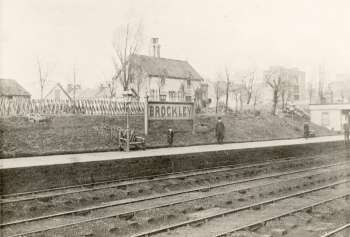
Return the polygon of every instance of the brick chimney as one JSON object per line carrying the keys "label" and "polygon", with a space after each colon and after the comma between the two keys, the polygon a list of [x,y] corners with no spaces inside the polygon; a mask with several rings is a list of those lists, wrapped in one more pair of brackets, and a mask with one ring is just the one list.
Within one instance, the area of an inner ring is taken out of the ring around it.
{"label": "brick chimney", "polygon": [[159,59],[160,55],[160,49],[159,38],[151,38],[151,48],[152,56],[154,57],[158,57]]}

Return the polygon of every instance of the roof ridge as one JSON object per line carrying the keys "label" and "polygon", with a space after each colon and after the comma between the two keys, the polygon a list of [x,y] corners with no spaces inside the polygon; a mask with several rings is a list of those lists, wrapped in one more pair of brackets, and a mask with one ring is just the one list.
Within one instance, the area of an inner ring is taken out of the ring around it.
{"label": "roof ridge", "polygon": [[154,59],[163,59],[177,61],[184,62],[188,63],[188,62],[187,60],[175,59],[171,58],[159,57],[150,56],[141,54],[134,54],[134,56],[139,56],[146,57]]}

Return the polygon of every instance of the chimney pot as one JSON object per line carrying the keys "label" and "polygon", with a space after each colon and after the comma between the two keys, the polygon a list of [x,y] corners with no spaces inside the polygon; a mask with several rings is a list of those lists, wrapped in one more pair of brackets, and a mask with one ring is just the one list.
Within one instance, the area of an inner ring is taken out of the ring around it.
{"label": "chimney pot", "polygon": [[159,38],[151,38],[152,55],[154,57],[158,57],[159,59],[160,55],[160,49]]}

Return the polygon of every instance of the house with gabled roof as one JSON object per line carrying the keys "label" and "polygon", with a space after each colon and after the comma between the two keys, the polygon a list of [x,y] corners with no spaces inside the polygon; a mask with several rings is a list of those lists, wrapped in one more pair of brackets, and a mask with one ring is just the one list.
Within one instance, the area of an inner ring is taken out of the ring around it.
{"label": "house with gabled roof", "polygon": [[20,85],[16,80],[10,79],[0,79],[0,98],[15,99],[29,99],[31,98],[31,94]]}
{"label": "house with gabled roof", "polygon": [[135,79],[130,86],[138,93],[140,97],[148,96],[149,100],[172,101],[193,101],[196,91],[200,89],[201,85],[204,81],[200,74],[190,65],[190,63],[184,60],[180,60],[160,57],[160,48],[157,37],[152,39],[153,49],[153,56],[149,56],[136,54],[131,56],[130,60],[130,64],[135,73]]}

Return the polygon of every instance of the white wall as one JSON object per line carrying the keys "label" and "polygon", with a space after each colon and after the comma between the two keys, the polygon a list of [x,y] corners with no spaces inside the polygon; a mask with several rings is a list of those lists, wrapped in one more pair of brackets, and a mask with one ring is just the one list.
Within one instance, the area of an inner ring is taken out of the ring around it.
{"label": "white wall", "polygon": [[[345,120],[345,116],[343,115],[341,110],[337,110],[325,109],[323,110],[312,110],[310,111],[311,121],[312,122],[321,126],[324,126],[332,130],[339,131],[343,130],[342,129],[342,124],[343,124]],[[326,125],[327,120],[330,121]]]}

